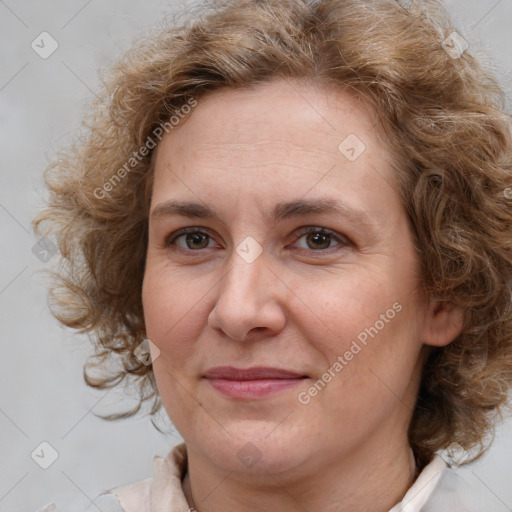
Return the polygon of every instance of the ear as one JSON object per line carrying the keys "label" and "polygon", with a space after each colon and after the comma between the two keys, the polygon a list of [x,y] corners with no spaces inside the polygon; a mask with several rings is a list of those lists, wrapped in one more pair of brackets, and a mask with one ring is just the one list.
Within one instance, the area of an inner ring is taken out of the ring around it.
{"label": "ear", "polygon": [[434,299],[430,299],[425,317],[422,335],[422,341],[427,345],[440,347],[445,346],[452,342],[460,333],[463,327],[464,321],[464,310],[448,302]]}

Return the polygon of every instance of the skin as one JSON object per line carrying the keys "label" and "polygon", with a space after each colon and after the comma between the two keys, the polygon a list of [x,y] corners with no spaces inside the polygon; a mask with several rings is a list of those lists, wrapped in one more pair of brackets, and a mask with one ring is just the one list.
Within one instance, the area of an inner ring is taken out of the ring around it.
{"label": "skin", "polygon": [[[429,347],[446,345],[456,337],[462,327],[462,312],[420,295],[419,267],[407,216],[394,184],[393,156],[378,132],[374,113],[363,101],[345,91],[329,89],[311,83],[274,80],[246,90],[221,89],[201,98],[190,116],[162,140],[157,149],[151,211],[170,199],[194,201],[217,209],[221,218],[192,218],[176,215],[150,216],[143,298],[147,335],[160,351],[152,364],[165,411],[187,444],[189,470],[182,484],[189,504],[201,512],[233,510],[269,511],[387,511],[401,499],[414,480],[416,468],[406,435],[418,390],[422,366]],[[224,365],[239,367],[270,366],[291,369],[309,376],[293,388],[260,400],[238,400],[222,395],[200,376],[209,368]],[[365,229],[361,221],[336,213],[316,213],[275,222],[268,216],[277,202],[305,199],[335,198],[368,214],[370,225]],[[361,332],[373,325],[397,302],[403,307],[307,404],[299,403],[298,394],[307,391],[348,349]],[[337,147],[350,134],[355,134],[367,148],[354,162],[347,159]],[[248,237],[255,239],[263,252],[250,264],[235,250]],[[236,455],[248,442],[259,462],[247,468]],[[207,234],[203,241],[182,236],[172,242],[172,234],[187,226]],[[323,239],[298,232],[305,225],[333,231]]]}

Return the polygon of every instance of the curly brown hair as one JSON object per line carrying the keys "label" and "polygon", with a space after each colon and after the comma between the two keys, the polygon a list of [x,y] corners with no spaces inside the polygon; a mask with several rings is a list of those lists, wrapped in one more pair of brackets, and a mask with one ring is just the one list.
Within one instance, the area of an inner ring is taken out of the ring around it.
{"label": "curly brown hair", "polygon": [[[90,335],[97,351],[83,367],[86,384],[103,390],[127,381],[139,392],[139,405],[123,413],[103,416],[109,420],[134,416],[148,399],[152,415],[162,407],[151,365],[143,364],[134,353],[146,336],[141,296],[147,241],[147,227],[153,175],[152,156],[163,129],[169,132],[204,94],[225,87],[243,88],[276,78],[309,80],[352,90],[369,101],[378,114],[383,133],[397,157],[396,173],[403,202],[409,213],[426,293],[464,308],[466,321],[460,335],[445,347],[433,349],[424,368],[417,404],[410,424],[409,439],[418,459],[428,460],[434,452],[456,442],[466,449],[478,448],[470,462],[487,450],[486,441],[504,407],[512,380],[512,138],[503,90],[490,67],[456,46],[461,40],[452,27],[449,15],[438,0],[418,0],[408,9],[395,0],[219,0],[201,4],[184,19],[138,41],[102,78],[103,87],[93,104],[77,144],[63,153],[46,170],[45,177],[50,193],[49,206],[32,221],[37,235],[56,236],[63,265],[53,274],[50,296],[52,312],[62,324]],[[95,376],[89,370],[102,370]]]}

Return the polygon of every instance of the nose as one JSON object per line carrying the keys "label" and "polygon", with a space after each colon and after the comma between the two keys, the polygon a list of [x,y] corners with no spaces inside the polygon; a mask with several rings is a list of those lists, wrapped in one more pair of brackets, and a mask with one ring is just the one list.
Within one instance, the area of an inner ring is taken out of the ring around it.
{"label": "nose", "polygon": [[286,316],[283,310],[283,300],[286,300],[287,288],[270,267],[263,252],[255,261],[249,263],[234,251],[230,261],[230,267],[218,286],[215,305],[209,316],[208,321],[210,327],[222,333],[236,341],[247,341],[263,334],[274,335],[280,332],[286,324]]}

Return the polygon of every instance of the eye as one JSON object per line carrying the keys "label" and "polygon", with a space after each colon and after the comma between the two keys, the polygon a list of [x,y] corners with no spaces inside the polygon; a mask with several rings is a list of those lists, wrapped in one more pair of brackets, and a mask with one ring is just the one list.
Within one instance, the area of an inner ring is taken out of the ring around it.
{"label": "eye", "polygon": [[[196,227],[191,227],[182,229],[168,237],[165,242],[165,247],[177,246],[180,249],[184,250],[199,251],[197,250],[208,248],[208,244],[213,241],[209,234]],[[181,244],[175,244],[179,239],[183,240]]]}
{"label": "eye", "polygon": [[350,242],[344,237],[330,230],[320,227],[306,226],[299,231],[299,240],[304,239],[306,246],[299,249],[304,250],[312,250],[315,252],[322,252],[334,247],[330,244],[334,241],[340,242],[336,245],[343,247],[350,246]]}
{"label": "eye", "polygon": [[[350,241],[343,236],[325,228],[312,226],[307,226],[302,228],[298,231],[299,236],[298,240],[304,239],[306,246],[299,247],[299,251],[325,252],[329,249],[333,248],[332,242],[339,242],[333,247],[343,248],[351,245]],[[199,252],[200,250],[215,247],[213,238],[202,228],[194,227],[184,228],[172,234],[165,240],[165,248],[176,247],[183,251]]]}

